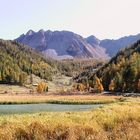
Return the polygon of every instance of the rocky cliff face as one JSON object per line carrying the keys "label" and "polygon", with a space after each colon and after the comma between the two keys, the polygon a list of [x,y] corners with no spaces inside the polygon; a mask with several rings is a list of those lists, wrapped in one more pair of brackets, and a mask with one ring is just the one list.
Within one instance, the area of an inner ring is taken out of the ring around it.
{"label": "rocky cliff face", "polygon": [[30,46],[35,49],[42,52],[45,56],[50,57],[56,58],[57,59],[76,58],[86,58],[103,59],[107,59],[109,58],[105,51],[105,49],[99,46],[99,45],[97,42],[98,39],[97,39],[92,36],[92,42],[88,41],[90,40],[90,38],[86,40],[81,36],[72,32],[66,31],[55,31],[53,32],[49,30],[47,31],[41,30],[37,32],[35,32],[31,30],[30,30],[24,36],[24,34],[19,37],[20,38],[15,39],[19,42],[27,45]]}
{"label": "rocky cliff face", "polygon": [[102,40],[100,40],[94,36],[93,35],[86,38],[84,38],[81,36],[72,32],[66,31],[54,31],[46,30],[48,31],[41,30],[37,32],[35,32],[31,30],[29,30],[26,34],[22,34],[19,38],[15,39],[19,42],[27,45],[37,50],[42,52],[46,57],[49,57],[57,59],[77,58],[82,58],[82,59],[86,58],[103,59],[108,59],[113,56],[116,55],[119,50],[129,45],[130,45],[140,39],[140,34],[133,36],[128,36],[115,40],[108,39]]}

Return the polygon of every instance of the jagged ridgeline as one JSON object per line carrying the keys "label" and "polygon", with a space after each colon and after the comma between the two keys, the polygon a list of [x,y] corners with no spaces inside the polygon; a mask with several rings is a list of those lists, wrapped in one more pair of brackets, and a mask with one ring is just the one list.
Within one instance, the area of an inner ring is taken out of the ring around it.
{"label": "jagged ridgeline", "polygon": [[41,54],[40,54],[36,52],[32,49],[24,45],[20,44],[15,41],[10,41],[0,40],[0,83],[13,83],[15,84],[23,82],[28,75],[33,74],[40,77],[44,79],[50,80],[52,76],[53,72],[53,71],[52,67],[48,64],[47,60],[42,57]]}
{"label": "jagged ridgeline", "polygon": [[[140,92],[140,40],[130,46],[125,48],[125,49],[120,51],[115,57],[110,60],[110,62],[105,65],[96,72],[96,75],[100,78],[104,88],[106,90],[118,91],[123,92]],[[88,79],[92,80],[95,75],[93,75]]]}

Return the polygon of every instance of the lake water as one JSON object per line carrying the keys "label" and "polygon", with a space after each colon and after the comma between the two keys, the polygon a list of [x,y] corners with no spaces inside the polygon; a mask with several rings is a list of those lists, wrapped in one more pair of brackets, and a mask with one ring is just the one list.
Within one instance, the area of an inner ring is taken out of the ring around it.
{"label": "lake water", "polygon": [[45,111],[48,112],[53,112],[74,111],[85,111],[89,110],[103,106],[104,105],[73,105],[51,104],[47,104],[44,103],[40,104],[26,104],[10,105],[0,105],[0,115],[7,114],[17,114],[30,113],[45,112]]}

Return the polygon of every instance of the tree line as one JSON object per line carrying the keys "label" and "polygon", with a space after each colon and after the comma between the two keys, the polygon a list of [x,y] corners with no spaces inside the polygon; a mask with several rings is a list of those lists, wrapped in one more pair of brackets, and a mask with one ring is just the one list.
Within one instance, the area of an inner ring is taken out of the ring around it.
{"label": "tree line", "polygon": [[44,79],[51,80],[53,74],[53,70],[51,66],[47,63],[46,59],[43,58],[40,54],[36,52],[32,49],[24,45],[20,44],[15,41],[10,41],[0,40],[0,83],[15,84],[23,84],[26,80],[27,76],[33,74],[40,77]]}
{"label": "tree line", "polygon": [[87,81],[87,83],[95,83],[97,78],[99,79],[104,89],[104,90],[108,91],[121,92],[140,92],[140,40],[135,43],[119,51],[117,55],[114,57],[106,64],[94,73],[87,73],[87,76],[85,77],[79,78],[78,82],[86,84],[82,81]]}

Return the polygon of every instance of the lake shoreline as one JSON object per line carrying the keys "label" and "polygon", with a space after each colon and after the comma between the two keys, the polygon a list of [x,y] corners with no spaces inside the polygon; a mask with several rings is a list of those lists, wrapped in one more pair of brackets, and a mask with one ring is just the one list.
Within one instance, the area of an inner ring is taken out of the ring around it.
{"label": "lake shoreline", "polygon": [[119,102],[122,102],[130,98],[125,98],[121,96],[115,96],[97,95],[43,95],[45,94],[38,95],[24,94],[20,95],[16,95],[10,94],[12,95],[6,94],[0,94],[0,105],[13,104],[37,104],[42,103],[59,104],[91,104],[107,104]]}

